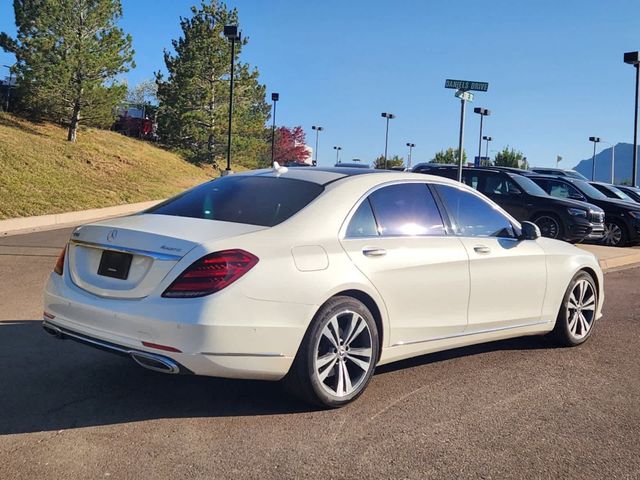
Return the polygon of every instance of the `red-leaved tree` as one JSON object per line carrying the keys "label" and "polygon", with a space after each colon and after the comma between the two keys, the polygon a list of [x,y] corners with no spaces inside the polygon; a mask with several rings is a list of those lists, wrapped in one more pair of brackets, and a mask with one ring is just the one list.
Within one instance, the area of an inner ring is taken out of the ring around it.
{"label": "red-leaved tree", "polygon": [[301,126],[297,126],[291,129],[283,126],[276,129],[275,142],[274,161],[276,161],[281,165],[294,162],[303,163],[309,158],[310,154],[306,147],[305,137],[305,133]]}

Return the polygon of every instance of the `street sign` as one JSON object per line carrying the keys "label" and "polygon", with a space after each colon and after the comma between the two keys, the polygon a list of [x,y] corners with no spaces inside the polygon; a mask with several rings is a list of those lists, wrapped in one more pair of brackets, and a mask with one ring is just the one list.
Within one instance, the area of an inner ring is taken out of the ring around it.
{"label": "street sign", "polygon": [[462,100],[473,102],[474,96],[473,94],[463,90],[459,90],[455,93],[455,97],[459,98]]}
{"label": "street sign", "polygon": [[456,89],[458,90],[469,91],[469,90],[487,92],[489,84],[486,82],[482,82],[463,80],[445,79],[445,88]]}

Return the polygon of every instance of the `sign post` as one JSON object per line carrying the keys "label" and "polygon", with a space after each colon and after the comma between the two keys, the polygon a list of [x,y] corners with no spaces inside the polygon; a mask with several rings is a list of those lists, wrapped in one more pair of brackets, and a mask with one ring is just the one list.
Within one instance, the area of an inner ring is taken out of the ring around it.
{"label": "sign post", "polygon": [[445,79],[445,88],[456,89],[455,97],[460,98],[461,102],[460,130],[459,132],[458,159],[459,163],[458,168],[458,181],[462,183],[463,148],[464,138],[464,131],[465,109],[467,101],[473,101],[474,95],[468,91],[479,91],[486,92],[488,89],[488,82],[482,82],[463,80]]}

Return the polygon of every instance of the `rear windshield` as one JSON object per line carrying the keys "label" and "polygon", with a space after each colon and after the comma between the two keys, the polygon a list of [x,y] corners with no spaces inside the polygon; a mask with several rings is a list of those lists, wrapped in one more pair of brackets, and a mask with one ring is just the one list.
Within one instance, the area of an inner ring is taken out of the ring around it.
{"label": "rear windshield", "polygon": [[229,175],[201,185],[146,211],[148,213],[206,219],[263,226],[271,227],[283,222],[303,208],[323,192],[323,186],[310,182],[279,177],[269,177],[234,175]]}

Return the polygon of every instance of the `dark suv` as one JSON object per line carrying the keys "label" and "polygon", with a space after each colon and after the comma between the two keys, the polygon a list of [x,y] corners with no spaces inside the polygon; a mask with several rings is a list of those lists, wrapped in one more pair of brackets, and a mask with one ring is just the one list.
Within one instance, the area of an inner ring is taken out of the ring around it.
{"label": "dark suv", "polygon": [[629,186],[617,185],[616,188],[626,194],[637,203],[640,203],[640,188],[636,187]]}
{"label": "dark suv", "polygon": [[609,198],[593,186],[589,182],[568,177],[541,175],[528,175],[528,177],[535,182],[549,194],[556,197],[574,199],[589,202],[603,209],[605,213],[605,232],[602,243],[612,246],[622,246],[640,241],[640,205],[627,201]]}
{"label": "dark suv", "polygon": [[[531,221],[538,225],[543,236],[573,242],[579,242],[586,239],[595,240],[602,238],[604,231],[604,212],[598,207],[579,201],[551,197],[537,185],[526,177],[509,171],[478,167],[463,168],[463,182],[479,191],[491,199],[519,221]],[[419,164],[414,167],[413,172],[430,174],[457,179],[457,167],[432,164]]]}
{"label": "dark suv", "polygon": [[585,176],[574,170],[568,169],[555,168],[547,167],[534,167],[529,170],[534,173],[548,175],[565,176],[582,180],[588,180]]}

